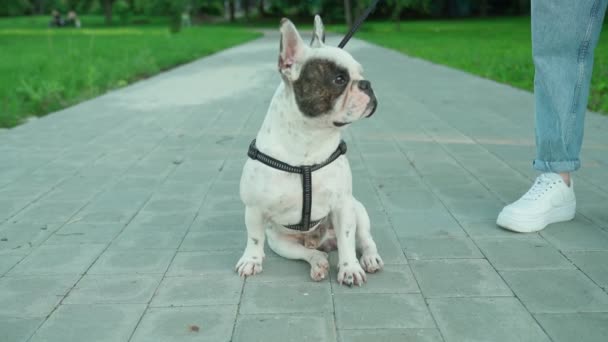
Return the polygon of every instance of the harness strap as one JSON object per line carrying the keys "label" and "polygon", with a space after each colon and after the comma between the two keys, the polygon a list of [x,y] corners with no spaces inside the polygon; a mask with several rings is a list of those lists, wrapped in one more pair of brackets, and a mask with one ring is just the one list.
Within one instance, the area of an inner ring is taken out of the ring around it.
{"label": "harness strap", "polygon": [[347,144],[342,140],[337,148],[327,160],[319,164],[299,166],[293,166],[276,159],[259,151],[255,144],[256,140],[254,139],[249,146],[248,155],[252,160],[257,160],[266,165],[285,172],[302,174],[302,194],[303,198],[302,215],[300,223],[291,225],[285,225],[286,228],[301,231],[307,231],[319,224],[323,219],[311,221],[312,199],[312,172],[320,169],[328,165],[347,152]]}

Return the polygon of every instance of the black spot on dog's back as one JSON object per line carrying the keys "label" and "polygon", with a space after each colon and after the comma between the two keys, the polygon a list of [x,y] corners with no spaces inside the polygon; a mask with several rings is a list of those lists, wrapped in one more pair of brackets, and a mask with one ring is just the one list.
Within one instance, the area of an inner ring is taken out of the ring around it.
{"label": "black spot on dog's back", "polygon": [[304,64],[300,76],[294,83],[294,91],[297,104],[301,112],[306,116],[313,117],[328,113],[334,106],[336,101],[345,91],[350,81],[349,74],[347,69],[329,60],[319,59],[312,59]]}

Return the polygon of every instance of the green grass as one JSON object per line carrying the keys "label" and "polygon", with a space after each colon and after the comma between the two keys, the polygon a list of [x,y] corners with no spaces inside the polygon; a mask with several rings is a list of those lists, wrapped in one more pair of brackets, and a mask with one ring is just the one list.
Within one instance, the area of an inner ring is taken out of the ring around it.
{"label": "green grass", "polygon": [[0,18],[0,127],[14,127],[30,116],[41,116],[103,93],[111,89],[124,86],[139,79],[153,75],[161,71],[260,36],[260,34],[244,28],[223,26],[207,26],[188,28],[177,34],[171,34],[164,19],[160,18],[145,19],[149,23],[136,25],[104,27],[102,17],[82,17],[83,29],[68,28],[56,29],[47,28],[48,17]]}
{"label": "green grass", "polygon": [[[532,91],[534,71],[531,52],[530,18],[502,18],[497,19],[454,21],[432,21],[402,22],[400,30],[396,29],[396,24],[391,22],[366,22],[355,37],[420,58],[459,69],[519,88]],[[595,53],[594,70],[592,80],[592,87],[588,107],[594,111],[608,113],[608,24],[605,24]],[[330,27],[330,29],[345,32],[343,27]]]}

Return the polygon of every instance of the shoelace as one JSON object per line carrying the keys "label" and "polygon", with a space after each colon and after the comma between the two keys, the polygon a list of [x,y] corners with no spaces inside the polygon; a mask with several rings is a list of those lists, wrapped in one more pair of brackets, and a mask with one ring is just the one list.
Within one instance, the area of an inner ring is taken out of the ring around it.
{"label": "shoelace", "polygon": [[547,191],[553,188],[558,182],[551,179],[544,174],[540,174],[542,175],[538,176],[534,184],[523,197],[524,199],[531,200],[536,200],[540,199],[543,195],[547,193]]}

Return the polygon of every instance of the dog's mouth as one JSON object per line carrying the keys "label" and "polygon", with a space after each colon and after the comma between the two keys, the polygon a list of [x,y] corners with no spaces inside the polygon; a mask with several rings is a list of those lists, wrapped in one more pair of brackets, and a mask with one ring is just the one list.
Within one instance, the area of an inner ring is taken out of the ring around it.
{"label": "dog's mouth", "polygon": [[371,117],[375,112],[377,108],[378,103],[375,97],[374,97],[373,101],[370,101],[370,105],[369,103],[368,108],[369,108],[371,104],[372,108],[370,112],[366,117],[367,118]]}
{"label": "dog's mouth", "polygon": [[339,122],[335,121],[333,122],[334,126],[338,127],[342,127],[351,123],[352,122]]}

